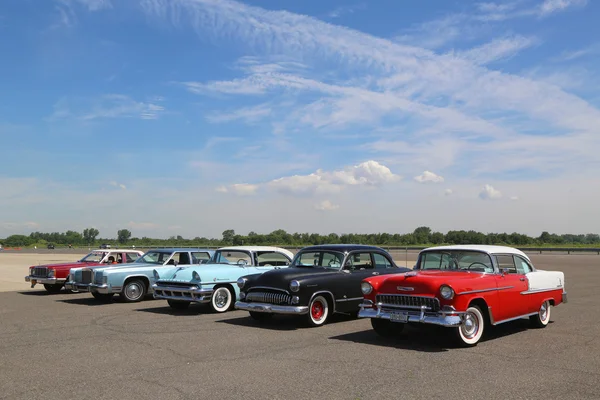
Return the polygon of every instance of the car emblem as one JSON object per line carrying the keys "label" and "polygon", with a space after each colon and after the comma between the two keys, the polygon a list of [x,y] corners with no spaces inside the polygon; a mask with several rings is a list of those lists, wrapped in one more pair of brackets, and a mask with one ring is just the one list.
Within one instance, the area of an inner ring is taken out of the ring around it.
{"label": "car emblem", "polygon": [[397,289],[399,291],[414,291],[414,288],[412,287],[406,287],[398,286]]}

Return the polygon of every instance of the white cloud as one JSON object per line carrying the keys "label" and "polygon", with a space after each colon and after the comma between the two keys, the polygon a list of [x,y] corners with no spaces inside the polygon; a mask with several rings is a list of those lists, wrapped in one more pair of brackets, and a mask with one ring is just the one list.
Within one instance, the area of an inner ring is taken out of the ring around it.
{"label": "white cloud", "polygon": [[119,184],[119,187],[124,190],[126,190],[126,185],[122,184]]}
{"label": "white cloud", "polygon": [[540,9],[539,11],[542,16],[548,15],[556,12],[563,11],[571,7],[582,7],[587,5],[587,0],[546,0],[540,5]]}
{"label": "white cloud", "polygon": [[331,201],[327,200],[325,200],[315,205],[314,208],[319,211],[333,211],[339,209],[339,205],[331,203]]}
{"label": "white cloud", "polygon": [[451,189],[446,189],[444,193],[447,196],[449,196],[453,194],[453,190]]}
{"label": "white cloud", "polygon": [[[137,118],[150,120],[158,118],[165,110],[163,106],[150,102],[142,102],[134,100],[128,96],[120,94],[108,94],[95,99],[73,99],[61,98],[54,106],[54,112],[49,118],[49,120],[57,120],[69,118],[74,118],[85,121],[107,118]],[[75,112],[72,108],[76,108]]]}
{"label": "white cloud", "polygon": [[511,196],[510,199],[511,201],[515,201],[519,200],[519,197],[517,196]]}
{"label": "white cloud", "polygon": [[519,35],[514,35],[506,37],[498,38],[488,43],[457,54],[459,56],[471,61],[476,64],[484,65],[496,61],[512,57],[521,51],[538,43],[538,39],[531,37],[526,37]]}
{"label": "white cloud", "polygon": [[243,183],[245,184],[234,184],[227,186],[220,186],[216,188],[216,191],[222,193],[230,193],[241,196],[251,195],[255,194],[259,187],[258,185]]}
{"label": "white cloud", "polygon": [[497,199],[502,197],[502,195],[500,191],[495,189],[494,187],[488,184],[486,184],[481,192],[480,191],[479,197],[484,200],[493,199]]}
{"label": "white cloud", "polygon": [[206,118],[209,122],[214,123],[230,122],[232,121],[241,120],[247,123],[251,123],[256,122],[269,116],[272,112],[272,108],[265,104],[261,104],[256,106],[241,108],[228,113],[214,113],[206,116]]}
{"label": "white cloud", "polygon": [[414,177],[414,180],[420,183],[440,183],[444,182],[444,178],[441,176],[435,174],[435,173],[428,171],[424,171],[422,174]]}
{"label": "white cloud", "polygon": [[112,186],[118,187],[122,189],[122,190],[126,190],[127,188],[125,184],[116,182],[117,181],[111,181],[108,183]]}

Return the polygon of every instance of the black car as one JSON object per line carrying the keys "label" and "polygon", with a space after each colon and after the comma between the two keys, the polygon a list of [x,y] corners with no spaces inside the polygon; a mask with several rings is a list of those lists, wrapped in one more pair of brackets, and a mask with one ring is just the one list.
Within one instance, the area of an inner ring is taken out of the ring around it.
{"label": "black car", "polygon": [[238,279],[237,284],[240,289],[240,301],[235,303],[235,308],[248,311],[253,318],[259,320],[270,318],[274,314],[306,315],[309,326],[322,326],[333,313],[347,313],[356,316],[359,310],[359,305],[363,299],[360,284],[363,279],[375,275],[402,273],[411,269],[396,266],[388,252],[379,247],[373,246],[345,244],[347,245],[321,245],[305,247],[298,252],[288,268],[270,270],[261,274],[247,275]]}
{"label": "black car", "polygon": [[51,243],[47,245],[47,249],[55,249],[55,245]]}

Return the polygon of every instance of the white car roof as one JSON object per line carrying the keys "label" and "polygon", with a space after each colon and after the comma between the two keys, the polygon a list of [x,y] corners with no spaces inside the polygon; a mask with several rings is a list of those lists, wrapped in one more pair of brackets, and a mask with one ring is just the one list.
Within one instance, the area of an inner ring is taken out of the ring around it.
{"label": "white car roof", "polygon": [[293,253],[286,249],[278,247],[270,246],[230,246],[226,247],[221,247],[216,250],[230,250],[235,251],[233,250],[246,251],[270,251],[281,252],[287,255],[291,258],[293,258]]}
{"label": "white car roof", "polygon": [[130,249],[125,249],[112,248],[108,249],[96,249],[91,251],[94,252],[116,252],[135,253],[139,253],[143,254],[143,252],[138,250]]}
{"label": "white car roof", "polygon": [[446,246],[436,246],[427,248],[421,251],[438,250],[471,250],[484,252],[490,254],[514,254],[519,255],[529,260],[530,260],[528,256],[522,251],[512,247],[495,245],[450,245]]}

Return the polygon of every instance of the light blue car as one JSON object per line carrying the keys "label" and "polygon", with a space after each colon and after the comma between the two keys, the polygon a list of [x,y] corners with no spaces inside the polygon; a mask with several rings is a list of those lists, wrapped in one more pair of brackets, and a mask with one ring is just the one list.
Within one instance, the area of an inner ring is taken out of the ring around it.
{"label": "light blue car", "polygon": [[283,248],[267,246],[235,246],[219,248],[208,263],[191,267],[157,268],[154,272],[153,296],[157,299],[166,299],[171,307],[177,309],[186,309],[191,302],[208,303],[215,312],[224,312],[232,309],[239,296],[239,289],[235,282],[242,276],[263,273],[270,270],[289,266],[293,258],[293,253]]}
{"label": "light blue car", "polygon": [[148,251],[131,264],[114,264],[110,266],[97,268],[71,268],[69,275],[69,281],[64,285],[68,289],[80,292],[89,292],[97,299],[106,301],[112,299],[113,295],[118,293],[124,302],[137,302],[143,300],[146,295],[152,293],[153,271],[160,266],[171,266],[181,268],[189,267],[207,262],[213,257],[215,250],[196,248],[168,248],[166,249],[153,249]]}

